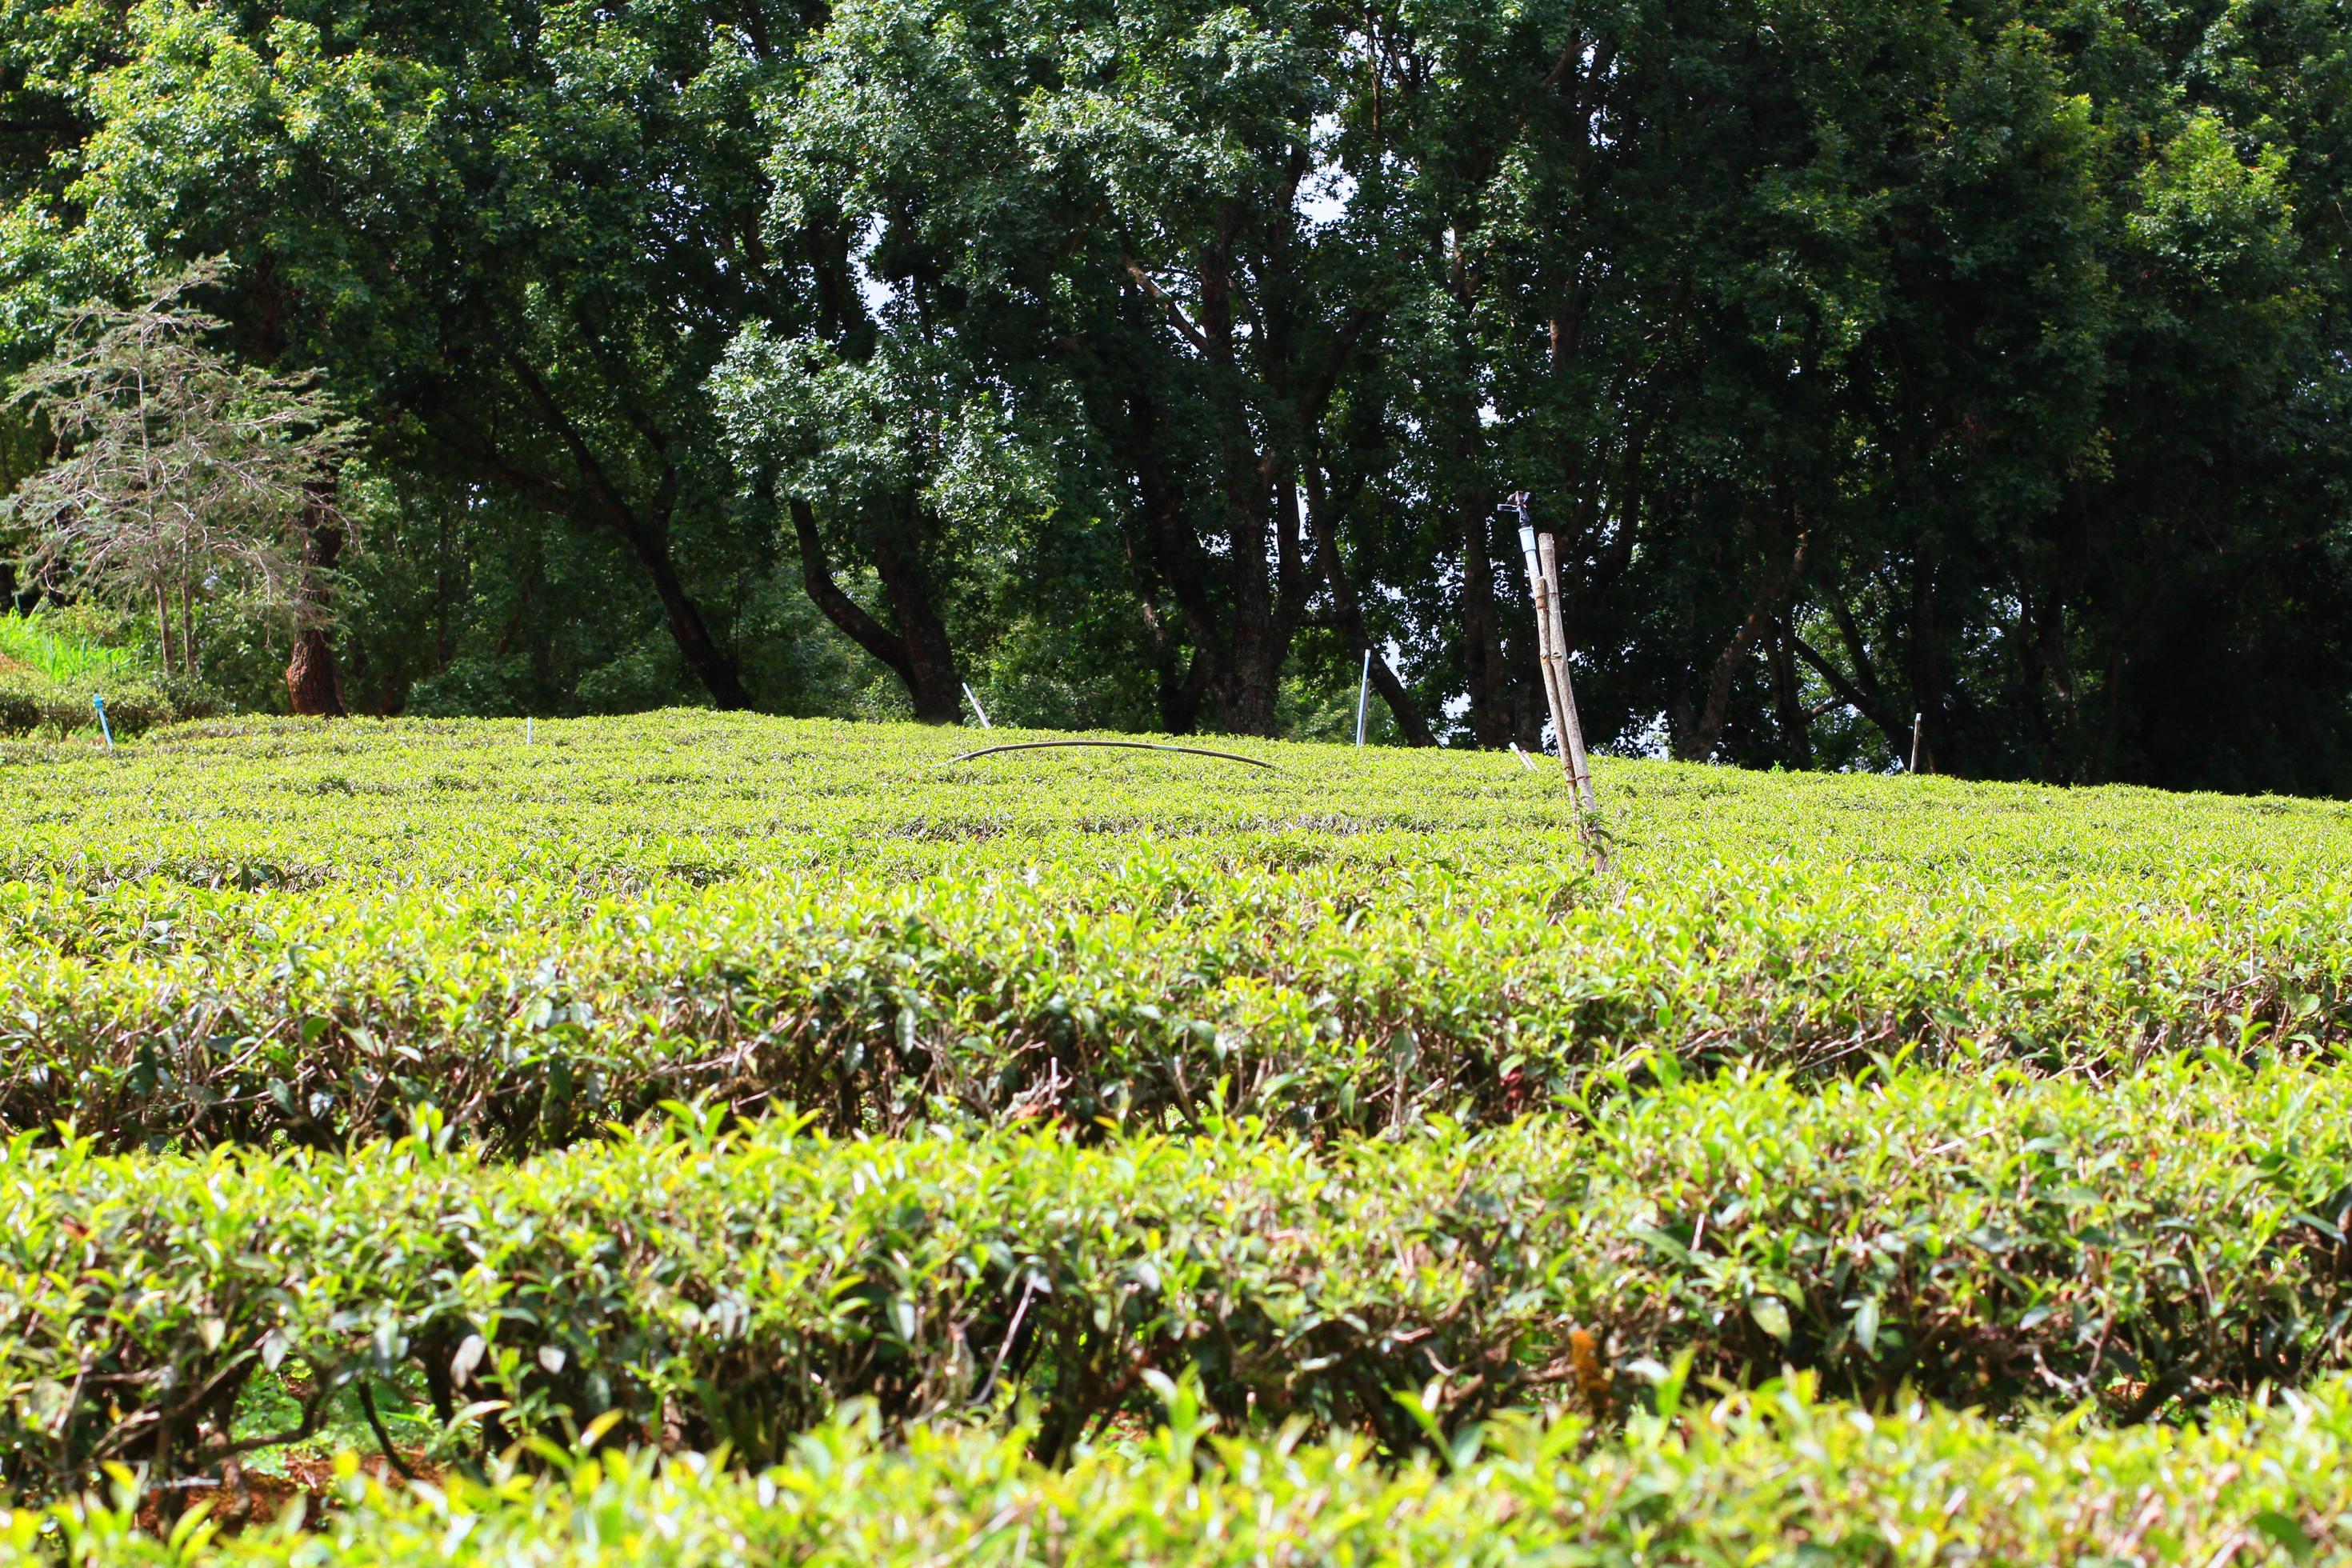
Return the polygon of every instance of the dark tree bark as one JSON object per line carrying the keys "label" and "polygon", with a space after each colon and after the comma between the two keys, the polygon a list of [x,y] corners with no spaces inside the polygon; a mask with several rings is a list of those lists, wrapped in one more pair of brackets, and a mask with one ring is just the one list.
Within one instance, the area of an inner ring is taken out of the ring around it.
{"label": "dark tree bark", "polygon": [[840,588],[832,573],[812,507],[803,497],[788,500],[802,563],[803,588],[827,618],[897,676],[908,691],[919,721],[950,724],[961,721],[961,682],[946,629],[934,611],[927,575],[908,541],[877,539],[872,552],[900,629],[887,627]]}
{"label": "dark tree bark", "polygon": [[1801,576],[1810,544],[1810,531],[1800,531],[1789,564],[1779,570],[1769,567],[1753,597],[1749,610],[1720,652],[1710,671],[1705,704],[1695,721],[1675,748],[1678,760],[1699,762],[1709,760],[1719,742],[1727,713],[1730,692],[1739,665],[1775,620],[1785,596]]}
{"label": "dark tree bark", "polygon": [[[594,447],[529,359],[492,331],[492,341],[549,431],[563,447],[579,479],[576,488],[520,470],[494,457],[493,464],[539,506],[588,527],[610,530],[625,541],[646,574],[663,610],[667,626],[689,668],[719,709],[746,710],[751,705],[733,657],[712,635],[699,607],[682,584],[670,550],[670,525],[677,503],[679,476],[664,435],[606,368],[607,379],[624,414],[658,459],[658,478],[649,500],[635,502],[616,481]],[[467,443],[487,449],[488,441]]]}
{"label": "dark tree bark", "polygon": [[668,531],[666,522],[659,527],[626,526],[623,532],[652,584],[664,612],[666,626],[688,666],[718,708],[733,710],[746,710],[752,706],[732,655],[716,641],[698,606],[681,583],[668,547]]}
{"label": "dark tree bark", "polygon": [[1158,604],[1160,588],[1149,552],[1138,550],[1132,539],[1123,539],[1123,551],[1135,581],[1138,608],[1150,647],[1156,685],[1155,699],[1165,733],[1190,734],[1197,722],[1201,704],[1208,687],[1209,665],[1204,650],[1195,647],[1187,659],[1181,636],[1170,626]]}
{"label": "dark tree bark", "polygon": [[1462,605],[1465,670],[1468,701],[1467,714],[1475,741],[1482,747],[1500,748],[1514,739],[1513,717],[1508,700],[1511,683],[1505,667],[1499,632],[1491,551],[1491,498],[1483,494],[1472,496],[1458,507],[1464,579]]}
{"label": "dark tree bark", "polygon": [[1776,626],[1767,647],[1778,723],[1785,761],[1791,769],[1809,772],[1812,765],[1810,730],[1812,716],[1803,703],[1796,672],[1796,662],[1785,624]]}
{"label": "dark tree bark", "polygon": [[951,725],[961,722],[963,702],[960,675],[951,643],[916,540],[916,501],[909,496],[870,544],[872,558],[892,606],[908,655],[908,687],[919,721]]}
{"label": "dark tree bark", "polygon": [[[1164,729],[1173,735],[1195,731],[1205,698],[1220,676],[1221,639],[1208,580],[1209,558],[1186,520],[1160,459],[1158,403],[1130,363],[1117,400],[1106,421],[1115,458],[1135,487],[1139,507],[1139,524],[1125,534],[1126,553],[1135,578],[1140,609],[1154,654],[1158,701]],[[1174,601],[1178,622],[1172,626],[1159,606],[1163,586]]]}
{"label": "dark tree bark", "polygon": [[1878,730],[1896,758],[1907,757],[1908,726],[1888,699],[1868,655],[1867,647],[1850,607],[1840,598],[1832,598],[1830,607],[1848,653],[1854,662],[1856,674],[1850,678],[1835,662],[1792,631],[1789,635],[1790,645],[1801,659],[1817,672],[1838,698]]}
{"label": "dark tree bark", "polygon": [[1409,746],[1434,746],[1437,740],[1412,698],[1381,650],[1373,649],[1355,586],[1346,571],[1339,552],[1337,537],[1345,505],[1327,497],[1314,468],[1309,467],[1310,505],[1317,522],[1314,531],[1319,566],[1332,597],[1334,624],[1359,658],[1370,652],[1369,669],[1370,683],[1389,707]]}
{"label": "dark tree bark", "polygon": [[[1197,321],[1134,257],[1121,252],[1118,264],[1133,288],[1124,296],[1139,310],[1160,317],[1211,368],[1211,394],[1205,401],[1215,447],[1223,521],[1225,592],[1221,602],[1208,591],[1208,551],[1171,507],[1163,513],[1178,528],[1146,530],[1160,576],[1173,588],[1194,629],[1195,646],[1208,654],[1207,677],[1221,727],[1243,734],[1275,733],[1280,675],[1320,574],[1308,563],[1298,492],[1302,453],[1313,454],[1321,420],[1360,340],[1381,315],[1361,308],[1330,326],[1315,350],[1301,352],[1290,255],[1279,241],[1254,258],[1255,310],[1245,352],[1236,319],[1236,251],[1244,238],[1247,215],[1237,203],[1191,263],[1197,289]],[[1287,215],[1297,183],[1310,165],[1304,147],[1294,150],[1284,191],[1269,210]],[[1131,454],[1121,459],[1140,490],[1148,489]],[[1098,367],[1108,355],[1088,355]]]}
{"label": "dark tree bark", "polygon": [[341,717],[348,713],[331,633],[331,615],[330,575],[339,560],[343,543],[343,532],[323,497],[314,499],[301,521],[301,566],[296,598],[297,623],[286,680],[291,711],[297,715]]}

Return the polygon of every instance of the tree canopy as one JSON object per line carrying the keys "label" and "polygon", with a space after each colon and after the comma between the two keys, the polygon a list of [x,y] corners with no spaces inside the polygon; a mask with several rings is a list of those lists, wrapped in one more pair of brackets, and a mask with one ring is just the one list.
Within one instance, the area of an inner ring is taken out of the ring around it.
{"label": "tree canopy", "polygon": [[[1262,733],[1335,732],[1366,652],[1392,740],[1537,743],[1544,711],[1517,545],[1496,508],[1520,489],[1559,542],[1585,729],[1597,745],[1788,767],[1889,767],[1920,731],[1923,766],[1979,775],[2352,792],[2352,422],[2347,422],[2352,16],[2337,0],[1381,0],[1345,6],[1298,0],[729,0],[725,2],[70,0],[0,19],[0,348],[16,369],[51,353],[59,306],[123,299],[203,254],[235,262],[205,303],[257,372],[316,368],[364,438],[369,552],[342,562],[337,648],[355,707],[577,712],[675,701],[955,719],[969,681],[1002,721]],[[9,478],[42,434],[8,431]]]}

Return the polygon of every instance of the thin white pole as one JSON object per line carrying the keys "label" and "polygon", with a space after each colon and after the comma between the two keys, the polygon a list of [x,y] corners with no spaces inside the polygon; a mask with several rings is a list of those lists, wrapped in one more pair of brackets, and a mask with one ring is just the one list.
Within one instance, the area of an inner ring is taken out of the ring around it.
{"label": "thin white pole", "polygon": [[969,700],[983,729],[992,728],[989,716],[968,683],[962,683],[963,693]]}
{"label": "thin white pole", "polygon": [[1526,771],[1534,771],[1535,765],[1517,742],[1512,741],[1508,747]]}
{"label": "thin white pole", "polygon": [[1368,647],[1364,653],[1361,674],[1360,678],[1360,691],[1355,740],[1356,746],[1360,749],[1365,742],[1370,664],[1372,654]]}
{"label": "thin white pole", "polygon": [[1923,714],[1915,710],[1914,734],[1907,772],[1916,774],[1918,770],[1918,759]]}
{"label": "thin white pole", "polygon": [[534,743],[534,731],[535,719],[531,716],[526,716],[526,745]]}

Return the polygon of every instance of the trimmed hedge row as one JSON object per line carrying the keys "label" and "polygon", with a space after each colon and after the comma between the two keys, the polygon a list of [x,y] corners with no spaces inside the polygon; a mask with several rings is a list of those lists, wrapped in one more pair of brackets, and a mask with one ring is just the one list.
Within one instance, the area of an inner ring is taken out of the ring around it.
{"label": "trimmed hedge row", "polygon": [[2320,892],[2228,916],[2044,889],[1959,889],[1933,907],[1889,910],[1884,889],[1861,873],[1768,867],[1664,893],[1577,902],[1540,867],[1465,886],[1444,868],[1236,869],[1212,854],[1167,847],[1136,851],[1118,869],[1021,878],[1002,868],[962,882],[791,879],[598,897],[568,886],[251,892],[148,883],[93,893],[66,883],[0,883],[0,1129],[70,1121],[110,1149],[283,1141],[331,1149],[403,1129],[424,1103],[503,1157],[523,1155],[677,1099],[714,1098],[749,1113],[789,1100],[837,1133],[898,1131],[943,1118],[1182,1126],[1233,1110],[1322,1133],[1378,1131],[1433,1111],[1496,1121],[1549,1104],[1652,1048],[1706,1068],[1738,1060],[1843,1071],[1909,1049],[1932,1061],[2105,1071],[2181,1047],[2309,1057],[2352,1038],[2352,912]]}
{"label": "trimmed hedge row", "polygon": [[736,1137],[706,1124],[503,1167],[415,1138],[350,1157],[111,1158],[16,1140],[0,1168],[0,1467],[21,1497],[79,1488],[101,1461],[136,1459],[169,1476],[290,1435],[253,1431],[239,1414],[257,1373],[295,1373],[314,1414],[340,1386],[417,1367],[445,1415],[473,1400],[502,1403],[480,1426],[487,1448],[614,1414],[619,1437],[769,1460],[843,1398],[869,1397],[890,1422],[1034,1398],[1049,1453],[1144,1399],[1147,1375],[1192,1372],[1227,1416],[1353,1426],[1403,1447],[1423,1433],[1394,1392],[1428,1387],[1426,1418],[1446,1429],[1496,1406],[1549,1398],[1614,1413],[1682,1352],[1704,1373],[1751,1382],[1791,1364],[1875,1398],[1906,1384],[1958,1402],[2100,1398],[2133,1418],[2181,1396],[2302,1378],[2345,1362],[2352,1297],[2352,1075],[2161,1066],[2107,1088],[2070,1080],[1979,1084],[1912,1072],[1802,1092],[1783,1079],[1738,1076],[1617,1100],[1582,1128],[1542,1120],[1477,1135],[1438,1120],[1407,1138],[1321,1149],[1251,1126],[1081,1148],[1062,1138],[939,1133],[888,1142],[796,1137],[774,1121]]}
{"label": "trimmed hedge row", "polygon": [[[62,686],[22,668],[0,670],[0,736],[26,736],[46,731],[65,734],[100,730],[89,692]],[[152,680],[143,679],[128,683],[110,683],[106,692],[108,728],[118,741],[134,738],[158,726],[212,710],[203,693],[194,689],[177,693]]]}
{"label": "trimmed hedge row", "polygon": [[2201,1429],[2095,1430],[2070,1419],[2019,1429],[1921,1406],[1876,1416],[1818,1401],[1801,1378],[1695,1410],[1679,1422],[1638,1415],[1621,1436],[1591,1449],[1580,1420],[1506,1419],[1455,1449],[1455,1462],[1378,1463],[1362,1443],[1235,1438],[1213,1433],[1186,1389],[1168,1388],[1168,1425],[1137,1446],[1085,1451],[1065,1468],[1036,1463],[1026,1435],[919,1427],[888,1447],[869,1415],[852,1412],[805,1435],[783,1464],[751,1479],[689,1456],[666,1463],[614,1452],[580,1460],[553,1483],[522,1473],[412,1489],[369,1483],[346,1467],[330,1511],[223,1539],[199,1521],[164,1542],[135,1526],[136,1496],[0,1515],[0,1562],[116,1563],[194,1568],[334,1568],[340,1564],[652,1568],[785,1563],[813,1565],[1150,1563],[1710,1563],[2285,1564],[2352,1560],[2352,1389],[2338,1382],[2208,1422]]}
{"label": "trimmed hedge row", "polygon": [[[47,765],[12,771],[1,799],[0,875],[89,886],[149,876],[437,888],[551,879],[668,887],[798,872],[964,877],[1089,874],[1114,880],[1139,847],[1189,843],[1218,851],[1233,866],[1451,871],[1455,911],[1483,908],[1489,877],[1537,864],[1573,889],[1582,863],[1558,772],[1525,772],[1507,753],[1231,742],[1281,764],[1280,773],[1133,752],[1053,751],[950,763],[977,742],[970,731],[684,711],[562,721],[217,721],[154,736],[102,769]],[[1606,886],[1659,899],[1761,866],[1863,873],[1891,912],[1984,887],[2039,891],[2064,902],[2206,910],[2225,922],[2352,874],[2352,810],[2340,803],[2183,795],[2129,788],[2060,789],[1946,779],[1782,773],[1605,758],[1597,763],[1614,867]]]}
{"label": "trimmed hedge row", "polygon": [[678,1098],[712,1098],[748,1113],[791,1101],[841,1135],[955,1121],[1181,1127],[1241,1110],[1316,1135],[1399,1127],[1434,1111],[1491,1122],[1546,1106],[1655,1049],[1703,1068],[1742,1060],[1836,1072],[1881,1057],[2102,1071],[2181,1048],[2314,1057],[2352,1037],[2352,816],[2326,805],[1605,763],[1616,871],[1596,879],[1577,849],[1557,780],[1497,756],[1264,745],[1279,774],[1128,752],[1045,752],[950,764],[969,739],[926,729],[675,713],[579,723],[230,721],[173,730],[98,764],[14,767],[0,795],[0,1130],[74,1122],[110,1149],[289,1143],[334,1150],[403,1129],[423,1103],[502,1157],[520,1157]]}

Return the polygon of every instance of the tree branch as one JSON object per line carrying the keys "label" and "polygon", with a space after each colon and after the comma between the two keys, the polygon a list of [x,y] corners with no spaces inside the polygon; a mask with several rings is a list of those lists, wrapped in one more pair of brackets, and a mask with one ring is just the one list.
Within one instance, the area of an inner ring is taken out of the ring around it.
{"label": "tree branch", "polygon": [[833,623],[912,688],[912,666],[904,638],[891,632],[841,589],[831,573],[812,508],[805,499],[796,496],[788,500],[802,563],[804,591]]}
{"label": "tree branch", "polygon": [[1882,734],[1899,757],[1905,751],[1899,726],[1890,727],[1881,704],[1861,690],[1847,676],[1790,627],[1785,629],[1790,645],[1837,695],[1841,701],[1866,718]]}
{"label": "tree branch", "polygon": [[546,382],[517,350],[493,331],[489,335],[506,363],[572,458],[583,478],[610,514],[608,521],[625,531],[635,532],[643,524],[583,434],[564,412]]}
{"label": "tree branch", "polygon": [[1209,341],[1200,329],[1192,322],[1177,301],[1159,286],[1138,262],[1122,251],[1121,261],[1125,269],[1149,297],[1160,305],[1171,321],[1190,342],[1205,356],[1213,357],[1213,350]]}

